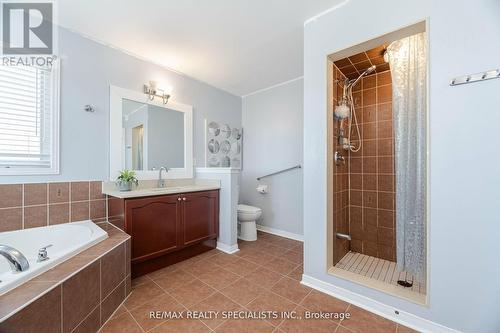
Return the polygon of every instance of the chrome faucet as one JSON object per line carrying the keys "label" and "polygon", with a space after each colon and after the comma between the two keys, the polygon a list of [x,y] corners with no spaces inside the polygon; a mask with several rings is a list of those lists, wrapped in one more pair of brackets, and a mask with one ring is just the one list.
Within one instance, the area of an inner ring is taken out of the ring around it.
{"label": "chrome faucet", "polygon": [[29,263],[27,259],[21,252],[14,248],[7,245],[0,245],[0,255],[6,258],[10,265],[13,272],[20,272],[28,270],[29,266]]}
{"label": "chrome faucet", "polygon": [[162,179],[162,171],[168,172],[168,168],[164,167],[160,167],[159,172],[158,187],[161,188],[166,187],[166,183],[164,179]]}

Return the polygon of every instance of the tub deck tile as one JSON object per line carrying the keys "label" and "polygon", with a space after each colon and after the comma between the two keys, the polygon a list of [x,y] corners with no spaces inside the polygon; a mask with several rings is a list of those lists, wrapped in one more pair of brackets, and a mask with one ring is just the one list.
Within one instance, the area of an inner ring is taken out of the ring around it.
{"label": "tub deck tile", "polygon": [[1,296],[0,297],[0,323],[4,317],[8,316],[14,311],[19,308],[24,306],[28,303],[30,303],[49,291],[55,287],[59,283],[53,282],[39,282],[29,281]]}
{"label": "tub deck tile", "polygon": [[[129,258],[126,247],[130,246],[129,235],[108,223],[99,223],[98,225],[108,233],[108,238],[71,258],[57,265],[53,268],[19,286],[5,294],[0,296],[0,323],[15,314],[19,314],[24,313],[27,307],[38,299],[43,297],[50,291],[81,272],[87,267],[94,264],[100,268],[101,264],[100,261],[104,255],[120,245],[125,244],[121,261],[126,265],[123,269],[126,275],[124,282],[121,281],[117,284],[124,283],[125,292],[125,296],[130,293],[130,276],[126,269]],[[99,307],[102,300],[99,298]],[[100,269],[98,271],[100,277]]]}

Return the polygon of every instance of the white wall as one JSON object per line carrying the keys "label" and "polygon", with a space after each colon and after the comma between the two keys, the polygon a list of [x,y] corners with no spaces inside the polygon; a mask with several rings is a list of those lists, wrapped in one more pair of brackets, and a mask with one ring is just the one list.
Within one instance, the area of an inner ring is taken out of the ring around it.
{"label": "white wall", "polygon": [[[305,25],[304,132],[304,202],[305,274],[363,295],[399,309],[464,332],[479,333],[500,332],[500,260],[500,208],[498,190],[500,186],[499,162],[500,120],[500,79],[456,87],[449,87],[451,77],[497,68],[500,64],[498,56],[500,52],[500,2],[493,0],[461,1],[444,0],[436,1],[424,0],[401,1],[393,0],[371,1],[351,0],[343,6]],[[327,173],[326,160],[326,56],[330,54],[427,18],[430,23],[430,218],[430,274],[429,307],[420,306],[326,274]]]}
{"label": "white wall", "polygon": [[[109,140],[109,86],[113,85],[136,91],[142,91],[143,84],[151,80],[171,85],[173,89],[173,100],[183,103],[193,105],[194,131],[194,153],[197,166],[204,166],[204,118],[215,119],[237,127],[241,126],[241,98],[201,82],[165,69],[161,67],[131,56],[117,50],[95,42],[60,27],[59,32],[59,54],[61,58],[61,87],[60,92],[61,104],[61,156],[60,175],[52,176],[0,176],[0,183],[32,182],[58,180],[85,180],[90,179],[103,180],[108,178]],[[85,104],[95,105],[96,113],[88,113],[83,110]]]}
{"label": "white wall", "polygon": [[[288,83],[244,97],[242,106],[243,140],[243,170],[241,174],[240,197],[240,202],[262,208],[263,214],[259,224],[276,229],[300,235],[303,235],[302,202],[302,169],[294,170],[257,181],[257,177],[302,163],[303,152],[302,145],[303,113],[303,80],[299,79]],[[267,184],[270,189],[269,193],[264,195],[257,193],[256,188],[258,184]]]}

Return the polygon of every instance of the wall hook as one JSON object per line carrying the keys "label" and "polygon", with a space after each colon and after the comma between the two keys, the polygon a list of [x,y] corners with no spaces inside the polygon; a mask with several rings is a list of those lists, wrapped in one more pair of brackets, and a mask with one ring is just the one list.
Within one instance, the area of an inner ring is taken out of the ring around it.
{"label": "wall hook", "polygon": [[85,111],[88,112],[95,112],[95,110],[93,106],[91,105],[85,105],[84,108]]}

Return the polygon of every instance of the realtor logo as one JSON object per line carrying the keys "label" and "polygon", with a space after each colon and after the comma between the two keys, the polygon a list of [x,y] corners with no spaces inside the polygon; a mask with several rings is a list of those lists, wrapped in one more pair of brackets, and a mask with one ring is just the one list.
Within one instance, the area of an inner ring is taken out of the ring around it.
{"label": "realtor logo", "polygon": [[10,2],[2,2],[2,43],[4,55],[49,55],[53,53],[53,4],[49,2],[36,2],[32,3]]}

